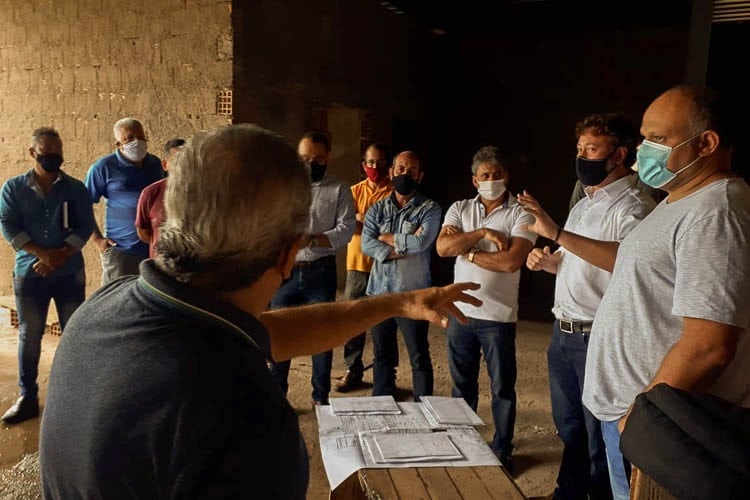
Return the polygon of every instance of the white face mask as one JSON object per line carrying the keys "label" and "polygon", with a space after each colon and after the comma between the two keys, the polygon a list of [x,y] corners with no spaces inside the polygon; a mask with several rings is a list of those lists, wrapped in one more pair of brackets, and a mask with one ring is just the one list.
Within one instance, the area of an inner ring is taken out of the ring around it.
{"label": "white face mask", "polygon": [[137,139],[122,145],[122,154],[129,160],[133,162],[138,162],[142,161],[145,157],[147,152],[147,141]]}
{"label": "white face mask", "polygon": [[496,200],[502,196],[506,192],[505,179],[498,179],[500,180],[478,181],[479,186],[478,191],[479,195],[484,199],[492,201]]}

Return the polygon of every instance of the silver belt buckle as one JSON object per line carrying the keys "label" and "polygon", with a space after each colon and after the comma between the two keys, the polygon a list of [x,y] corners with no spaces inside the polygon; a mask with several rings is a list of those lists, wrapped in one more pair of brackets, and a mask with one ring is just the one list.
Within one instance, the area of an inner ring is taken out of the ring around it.
{"label": "silver belt buckle", "polygon": [[572,334],[573,332],[573,321],[559,320],[560,328],[561,332]]}

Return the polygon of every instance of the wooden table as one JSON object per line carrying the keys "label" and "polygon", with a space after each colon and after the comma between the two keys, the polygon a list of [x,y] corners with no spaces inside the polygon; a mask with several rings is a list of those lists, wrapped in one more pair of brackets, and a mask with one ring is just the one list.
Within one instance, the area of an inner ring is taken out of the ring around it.
{"label": "wooden table", "polygon": [[457,499],[478,500],[491,499],[514,500],[527,500],[513,480],[501,466],[476,466],[474,467],[434,467],[362,469],[353,474],[330,493],[329,500],[380,500],[403,499],[409,500],[424,499]]}

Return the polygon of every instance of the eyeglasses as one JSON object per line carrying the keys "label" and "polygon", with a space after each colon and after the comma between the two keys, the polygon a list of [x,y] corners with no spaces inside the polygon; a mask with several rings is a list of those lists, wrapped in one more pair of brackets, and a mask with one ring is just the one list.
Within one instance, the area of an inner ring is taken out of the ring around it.
{"label": "eyeglasses", "polygon": [[384,165],[387,163],[385,159],[378,160],[371,159],[363,161],[365,164],[371,167],[380,166]]}

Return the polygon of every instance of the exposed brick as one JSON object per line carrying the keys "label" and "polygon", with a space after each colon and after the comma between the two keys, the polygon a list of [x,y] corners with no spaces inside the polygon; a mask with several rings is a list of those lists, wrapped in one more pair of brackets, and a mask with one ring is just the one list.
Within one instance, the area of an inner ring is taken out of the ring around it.
{"label": "exposed brick", "polygon": [[[152,151],[159,154],[161,142],[175,135],[189,137],[195,130],[226,122],[226,118],[215,115],[214,88],[232,87],[232,67],[228,57],[231,45],[225,34],[231,32],[230,2],[187,2],[183,0],[152,0],[134,5],[116,0],[37,1],[19,0],[0,0],[0,114],[0,178],[5,179],[23,172],[30,166],[26,156],[28,137],[34,128],[43,125],[56,126],[63,137],[67,172],[82,180],[93,161],[113,148],[112,126],[116,120],[126,115],[135,116],[142,120],[152,141]],[[4,279],[13,267],[13,251],[5,241],[0,242],[0,294],[12,294],[10,279]],[[101,274],[98,254],[90,243],[83,249],[87,267],[87,291],[98,288]],[[220,38],[227,62],[217,63]],[[102,207],[99,203],[94,210],[101,225]],[[174,32],[182,35],[175,41]]]}

